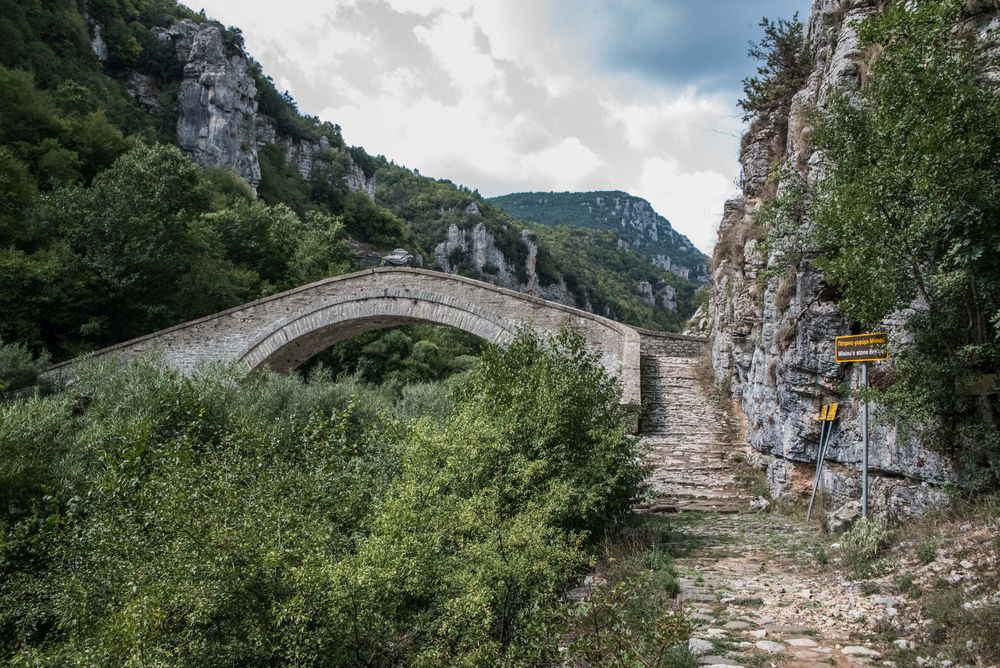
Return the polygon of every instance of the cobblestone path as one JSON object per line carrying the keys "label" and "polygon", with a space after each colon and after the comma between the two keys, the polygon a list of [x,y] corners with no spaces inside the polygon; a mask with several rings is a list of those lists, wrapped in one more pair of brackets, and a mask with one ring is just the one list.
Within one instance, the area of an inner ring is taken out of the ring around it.
{"label": "cobblestone path", "polygon": [[800,521],[779,514],[723,513],[680,513],[672,517],[680,551],[675,563],[681,578],[681,599],[691,620],[697,625],[692,645],[704,666],[846,666],[883,665],[878,651],[865,644],[871,631],[871,622],[882,610],[882,601],[864,594],[860,583],[845,579],[823,563],[830,539],[812,527],[803,527]]}

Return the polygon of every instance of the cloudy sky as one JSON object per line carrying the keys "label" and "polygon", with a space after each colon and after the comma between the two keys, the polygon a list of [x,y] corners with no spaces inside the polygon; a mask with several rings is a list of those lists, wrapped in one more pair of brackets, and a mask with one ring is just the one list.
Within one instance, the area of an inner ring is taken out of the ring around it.
{"label": "cloudy sky", "polygon": [[192,0],[187,4],[243,31],[247,48],[281,89],[291,91],[302,111],[341,125],[346,141],[434,177],[447,178],[488,196],[526,190],[622,190],[644,197],[705,252],[711,249],[724,200],[735,192],[740,117],[736,106],[742,78],[754,70],[746,57],[747,41],[758,38],[760,17],[807,16],[810,0],[280,0]]}

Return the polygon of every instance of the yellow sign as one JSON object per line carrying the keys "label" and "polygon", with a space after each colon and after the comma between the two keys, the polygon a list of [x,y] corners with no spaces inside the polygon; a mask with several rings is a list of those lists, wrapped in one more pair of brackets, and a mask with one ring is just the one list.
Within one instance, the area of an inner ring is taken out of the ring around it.
{"label": "yellow sign", "polygon": [[821,421],[835,421],[839,403],[832,403],[830,404],[823,404],[821,408],[818,420]]}
{"label": "yellow sign", "polygon": [[888,359],[888,338],[886,332],[877,332],[856,335],[840,336],[835,338],[835,354],[836,362],[841,363],[879,361]]}

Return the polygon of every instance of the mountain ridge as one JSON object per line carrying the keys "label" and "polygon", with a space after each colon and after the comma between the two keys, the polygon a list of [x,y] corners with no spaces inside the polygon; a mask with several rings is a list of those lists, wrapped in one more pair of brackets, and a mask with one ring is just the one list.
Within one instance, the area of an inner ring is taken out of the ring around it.
{"label": "mountain ridge", "polygon": [[615,232],[620,246],[630,249],[647,258],[653,265],[670,272],[682,278],[704,283],[708,281],[708,257],[694,246],[686,236],[675,230],[668,219],[656,211],[648,200],[621,190],[598,190],[594,191],[549,191],[519,192],[488,198],[494,203],[502,207],[512,216],[531,222],[546,225],[581,227]]}

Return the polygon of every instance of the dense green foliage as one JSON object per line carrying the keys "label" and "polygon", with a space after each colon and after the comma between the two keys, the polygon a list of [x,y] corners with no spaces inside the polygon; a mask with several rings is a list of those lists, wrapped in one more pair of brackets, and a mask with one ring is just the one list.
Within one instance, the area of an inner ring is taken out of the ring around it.
{"label": "dense green foliage", "polygon": [[385,391],[397,393],[409,384],[439,381],[472,368],[485,345],[483,340],[464,331],[445,326],[425,325],[409,325],[386,330],[375,330],[335,344],[312,359],[309,366],[323,364],[338,378],[355,378],[364,383],[381,386]]}
{"label": "dense green foliage", "polygon": [[[548,247],[556,260],[565,268],[561,274],[567,287],[580,304],[587,304],[595,312],[620,321],[647,328],[679,331],[695,309],[694,298],[696,284],[651,264],[643,256],[619,246],[617,237],[613,232],[565,226],[538,226],[532,228],[540,243]],[[656,309],[642,300],[637,290],[640,281],[649,282],[655,292],[663,286],[675,288],[677,311],[672,312],[659,305]]]}
{"label": "dense green foliage", "polygon": [[[123,367],[113,362],[87,368],[63,393],[0,403],[0,657],[17,665],[531,665],[553,661],[566,612],[558,594],[585,566],[595,543],[632,504],[642,478],[619,389],[577,338],[564,335],[546,344],[522,335],[505,351],[490,347],[445,403],[408,395],[391,405],[355,384],[335,384],[321,373],[307,383],[295,376],[262,375],[241,383],[234,371],[214,367],[189,378],[147,359]],[[434,415],[411,421],[398,408],[414,399]]]}
{"label": "dense green foliage", "polygon": [[338,219],[314,210],[301,218],[283,205],[270,206],[249,200],[249,192],[230,172],[201,170],[176,147],[139,145],[121,156],[87,185],[68,185],[39,195],[22,165],[0,150],[0,168],[7,167],[12,178],[0,181],[19,195],[11,200],[16,209],[0,232],[0,305],[6,316],[0,324],[0,336],[63,356],[125,339],[348,269],[351,260]]}
{"label": "dense green foliage", "polygon": [[790,20],[782,19],[772,21],[765,17],[759,24],[764,34],[759,43],[751,43],[748,56],[760,62],[755,75],[743,80],[744,97],[738,103],[744,113],[744,121],[756,116],[786,116],[794,94],[801,89],[812,69],[812,57],[809,43],[805,37],[805,29],[796,12]]}
{"label": "dense green foliage", "polygon": [[676,598],[681,586],[670,553],[676,547],[673,524],[662,515],[637,515],[606,545],[602,573],[608,584],[597,589],[585,604],[570,610],[569,655],[579,659],[570,665],[593,666],[641,666],[651,668],[696,668],[699,660],[688,651],[688,640],[693,630]]}
{"label": "dense green foliage", "polygon": [[540,192],[516,193],[490,198],[490,202],[500,207],[513,217],[529,222],[549,226],[564,226],[588,228],[604,231],[612,231],[638,253],[646,257],[665,255],[670,257],[674,265],[689,268],[692,281],[704,276],[708,258],[685,237],[672,229],[669,221],[653,211],[653,219],[641,221],[647,226],[623,225],[623,219],[631,218],[649,204],[642,199],[620,191],[598,191],[594,192]]}
{"label": "dense green foliage", "polygon": [[6,344],[0,339],[0,400],[12,398],[22,395],[31,394],[40,389],[45,389],[47,384],[40,380],[40,376],[49,364],[48,356],[44,355],[36,357],[22,343]]}
{"label": "dense green foliage", "polygon": [[[842,311],[861,329],[883,326],[888,319],[904,322],[908,334],[894,341],[892,371],[876,374],[877,396],[909,430],[924,443],[964,459],[972,475],[971,486],[1000,484],[1000,450],[996,374],[1000,365],[1000,189],[1000,98],[995,84],[984,77],[987,65],[974,38],[955,31],[955,25],[964,17],[965,4],[956,0],[926,0],[915,3],[895,2],[865,21],[860,28],[861,47],[875,54],[864,85],[856,96],[840,93],[819,116],[815,142],[826,158],[824,176],[814,186],[795,179],[769,211],[779,224],[778,259],[812,258],[823,270]],[[811,224],[794,230],[805,219]]]}

